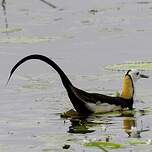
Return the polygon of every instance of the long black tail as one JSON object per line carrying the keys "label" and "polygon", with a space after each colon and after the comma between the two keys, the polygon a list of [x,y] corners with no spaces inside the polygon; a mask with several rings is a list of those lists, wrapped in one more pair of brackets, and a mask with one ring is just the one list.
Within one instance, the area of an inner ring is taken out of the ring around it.
{"label": "long black tail", "polygon": [[58,73],[59,74],[63,84],[66,89],[68,90],[69,86],[72,85],[72,84],[66,75],[56,63],[47,57],[42,55],[34,54],[35,55],[30,55],[20,60],[12,69],[10,73],[10,75],[7,82],[7,85],[12,75],[17,68],[18,67],[23,63],[28,60],[35,59],[37,59],[45,62],[54,68]]}

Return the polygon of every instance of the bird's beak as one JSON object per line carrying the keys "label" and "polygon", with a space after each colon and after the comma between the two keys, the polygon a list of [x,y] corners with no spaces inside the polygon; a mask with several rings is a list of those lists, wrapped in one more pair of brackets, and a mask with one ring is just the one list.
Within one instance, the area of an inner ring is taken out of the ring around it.
{"label": "bird's beak", "polygon": [[140,73],[140,77],[143,78],[149,78],[149,76],[141,74]]}

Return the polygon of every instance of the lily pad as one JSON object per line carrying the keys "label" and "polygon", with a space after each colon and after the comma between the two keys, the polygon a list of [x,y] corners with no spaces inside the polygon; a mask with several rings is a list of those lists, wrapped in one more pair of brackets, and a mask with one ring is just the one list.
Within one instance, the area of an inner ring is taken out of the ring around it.
{"label": "lily pad", "polygon": [[116,71],[125,71],[129,69],[133,69],[144,70],[152,70],[152,61],[138,61],[140,62],[136,61],[138,62],[131,62],[119,64],[108,65],[104,68],[107,70]]}
{"label": "lily pad", "polygon": [[117,149],[125,147],[121,144],[109,142],[99,141],[94,141],[92,142],[86,143],[85,146],[92,147],[96,147],[101,149],[105,148],[112,149]]}

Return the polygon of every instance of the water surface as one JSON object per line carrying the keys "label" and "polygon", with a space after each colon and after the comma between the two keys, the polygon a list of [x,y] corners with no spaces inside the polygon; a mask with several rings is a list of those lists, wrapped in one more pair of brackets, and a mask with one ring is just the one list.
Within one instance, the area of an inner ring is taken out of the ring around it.
{"label": "water surface", "polygon": [[[108,137],[110,142],[120,144],[124,147],[117,149],[104,148],[108,151],[137,152],[144,151],[151,152],[152,146],[146,141],[151,140],[152,133],[151,129],[152,123],[152,93],[151,78],[145,81],[143,80],[137,84],[137,97],[138,101],[135,104],[136,113],[132,116],[123,116],[119,113],[115,114],[92,116],[86,119],[75,120],[86,129],[86,133],[69,133],[70,129],[76,121],[61,118],[60,114],[72,108],[71,104],[56,72],[45,64],[39,61],[31,61],[23,65],[16,72],[8,86],[4,87],[11,68],[18,60],[27,55],[37,53],[47,55],[59,64],[68,76],[74,85],[87,91],[115,95],[118,90],[120,93],[122,79],[125,69],[111,70],[105,68],[110,65],[121,64],[128,62],[144,61],[151,62],[152,50],[151,40],[152,38],[152,3],[149,1],[127,0],[105,1],[107,0],[82,1],[66,0],[65,2],[58,0],[50,2],[58,7],[54,9],[37,0],[31,0],[21,1],[15,0],[11,1],[7,0],[8,35],[6,32],[3,12],[1,11],[0,34],[0,67],[1,71],[0,78],[0,104],[0,149],[4,152],[21,151],[42,152],[63,151],[80,152],[84,151],[91,152],[103,151],[98,148],[85,146],[85,142],[96,138],[105,141]],[[145,129],[146,131],[141,133],[141,138],[129,138],[127,130],[131,126],[136,126],[138,130]],[[145,68],[143,72],[152,75],[151,68],[147,69]],[[63,145],[70,145],[68,150],[63,149]]]}

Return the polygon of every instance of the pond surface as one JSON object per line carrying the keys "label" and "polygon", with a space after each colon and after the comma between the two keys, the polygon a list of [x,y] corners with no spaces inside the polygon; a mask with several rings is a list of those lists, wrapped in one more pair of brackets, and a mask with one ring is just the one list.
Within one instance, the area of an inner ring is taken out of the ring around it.
{"label": "pond surface", "polygon": [[[152,1],[126,0],[108,0],[89,0],[85,1],[79,0],[68,0],[64,1],[58,0],[47,1],[58,7],[53,8],[38,0],[28,0],[24,1],[14,0],[7,0],[6,10],[8,16],[4,16],[1,8],[0,37],[0,70],[1,68],[0,80],[0,150],[4,152],[56,152],[54,151],[85,152],[112,151],[113,152],[151,152],[152,150],[152,87],[152,79],[138,81],[136,89],[136,98],[134,114],[113,113],[101,115],[94,115],[87,118],[61,118],[61,114],[71,109],[72,106],[62,85],[59,77],[56,72],[45,64],[39,61],[30,61],[20,67],[16,72],[7,87],[5,86],[10,70],[18,60],[27,55],[36,53],[45,55],[53,59],[63,69],[75,86],[90,92],[95,92],[113,95],[121,91],[121,86],[122,78],[126,70],[130,68],[136,68],[151,76],[152,72]],[[138,136],[132,134],[128,137],[132,128],[138,130]],[[7,17],[8,23],[8,30],[5,29],[5,17]]]}

